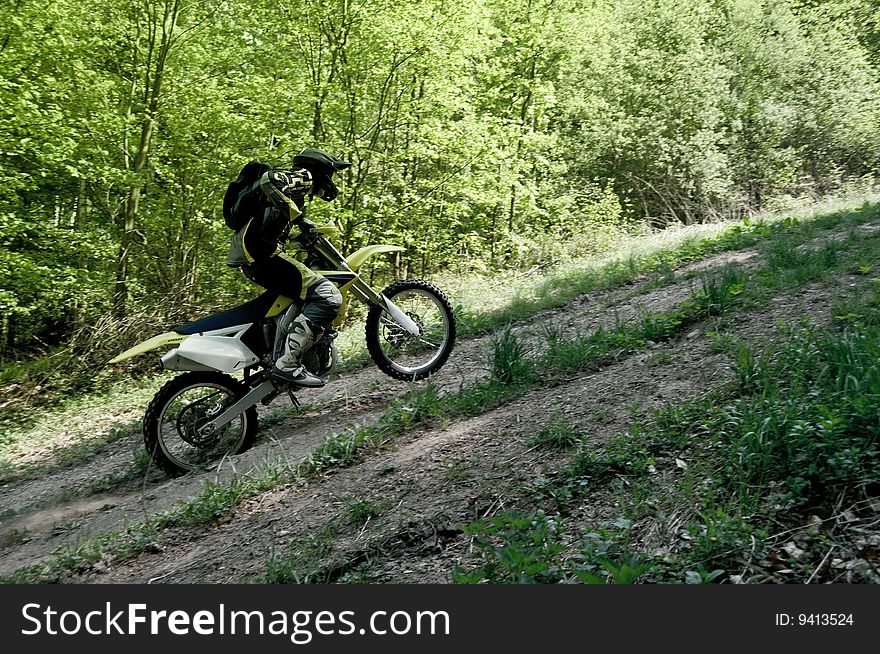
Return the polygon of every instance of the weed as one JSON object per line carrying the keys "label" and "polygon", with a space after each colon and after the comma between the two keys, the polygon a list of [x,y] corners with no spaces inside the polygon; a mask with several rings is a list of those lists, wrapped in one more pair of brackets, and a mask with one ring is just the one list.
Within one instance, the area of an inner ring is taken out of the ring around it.
{"label": "weed", "polygon": [[541,511],[525,514],[513,511],[505,513],[493,518],[480,520],[465,527],[465,532],[472,535],[477,567],[469,572],[457,566],[451,575],[455,583],[555,583],[565,580],[575,580],[591,584],[633,584],[651,568],[650,564],[632,551],[629,544],[630,522],[620,519],[610,528],[603,528],[588,532],[582,539],[577,553],[573,556],[565,556],[562,520],[558,517],[549,517]]}
{"label": "weed", "polygon": [[356,525],[362,525],[369,521],[378,517],[381,513],[383,509],[382,503],[375,502],[364,498],[352,498],[346,502],[345,518],[348,523]]}
{"label": "weed", "polygon": [[296,475],[302,478],[316,474],[330,467],[342,467],[352,464],[364,451],[372,451],[381,447],[410,425],[419,423],[440,415],[440,401],[436,386],[431,382],[423,387],[415,389],[402,398],[395,400],[389,408],[380,417],[377,425],[357,428],[352,427],[342,434],[336,434],[326,439],[323,444],[297,466]]}
{"label": "weed", "polygon": [[[878,399],[878,333],[868,320],[867,327],[853,330],[846,338],[803,334],[787,354],[762,356],[738,347],[737,368],[743,397],[720,408],[707,404],[702,418],[691,412],[662,434],[640,433],[594,454],[579,447],[570,466],[550,478],[542,492],[555,497],[557,506],[565,507],[589,485],[594,487],[620,476],[637,480],[657,464],[654,449],[661,441],[691,443],[717,470],[715,486],[727,484],[743,507],[766,510],[765,521],[776,518],[766,507],[768,500],[783,510],[825,506],[833,497],[850,496],[871,477],[878,463],[877,431]],[[862,261],[877,242],[864,237],[856,242],[845,241],[802,258],[803,265],[787,257],[781,247],[771,252],[771,266],[738,288],[736,275],[707,278],[692,299],[671,313],[643,317],[637,324],[568,339],[555,338],[556,356],[542,359],[531,356],[507,329],[497,337],[492,379],[462,388],[460,392],[441,397],[430,385],[394,404],[375,426],[354,429],[333,438],[292,473],[286,469],[216,487],[207,486],[198,498],[130,527],[60,553],[48,563],[19,571],[12,580],[47,580],[107,555],[125,559],[148,547],[163,530],[173,526],[211,524],[247,497],[287,481],[304,479],[331,466],[348,464],[363,452],[384,446],[409,426],[441,415],[479,413],[517,396],[538,382],[535,361],[547,363],[547,373],[581,368],[641,347],[645,341],[672,337],[689,324],[747,302],[755,302],[784,285],[795,286],[841,264],[842,252],[854,249],[855,259]],[[549,564],[530,563],[528,537],[517,528],[507,538],[522,543],[518,553],[501,572],[511,578],[553,579],[561,557],[554,552],[559,540],[552,520],[534,518],[536,530],[544,533]],[[793,238],[783,248],[791,252],[796,246],[793,234],[807,235],[803,227],[794,223],[777,227],[746,225],[705,247],[716,249],[786,234]],[[698,555],[717,559],[722,555],[708,547],[720,532],[738,534],[755,525],[747,511],[731,511],[730,530],[715,529]],[[687,491],[708,504],[716,496],[691,478]],[[620,282],[629,272],[624,265],[609,266],[609,278]],[[864,221],[876,215],[868,206],[851,220]],[[10,438],[3,450],[8,453],[28,439]],[[689,257],[707,253],[701,246],[678,255]],[[841,216],[824,218],[824,230]],[[775,488],[773,498],[765,496],[765,488]],[[689,563],[685,570],[700,571],[700,566]],[[693,440],[696,433],[706,435],[701,443]],[[660,260],[650,263],[662,268],[667,262]],[[783,267],[797,274],[779,274]]]}
{"label": "weed", "polygon": [[442,410],[449,416],[460,416],[477,415],[493,408],[504,404],[526,392],[532,386],[523,384],[513,386],[490,379],[486,381],[480,381],[464,386],[456,393],[444,396],[442,402]]}
{"label": "weed", "polygon": [[480,564],[475,570],[468,572],[458,568],[453,571],[453,581],[457,583],[554,583],[560,581],[564,574],[561,556],[564,548],[560,540],[561,525],[556,520],[541,513],[530,515],[512,512],[473,523],[465,527],[465,533],[471,534]]}
{"label": "weed", "polygon": [[14,529],[2,535],[0,539],[0,548],[10,547],[29,541],[31,537],[30,531],[26,529]]}
{"label": "weed", "polygon": [[707,584],[713,582],[726,574],[726,571],[722,569],[718,569],[710,571],[701,568],[697,570],[690,570],[685,572],[686,583],[691,584]]}
{"label": "weed", "polygon": [[865,328],[880,325],[880,279],[875,279],[869,295],[865,297],[858,293],[851,299],[836,303],[831,311],[835,321],[838,325],[848,327]]}
{"label": "weed", "polygon": [[650,570],[651,566],[642,560],[639,555],[629,552],[622,553],[615,560],[606,556],[598,556],[590,549],[583,549],[580,553],[581,564],[573,570],[574,576],[581,582],[589,584],[604,584],[609,583],[626,585],[635,583]]}
{"label": "weed", "polygon": [[[620,503],[634,506],[639,515],[660,515],[673,507],[692,507],[694,511],[679,530],[684,540],[675,558],[653,569],[662,579],[691,583],[720,582],[768,555],[770,529],[779,532],[799,516],[828,514],[841,504],[851,504],[867,494],[880,461],[880,364],[880,328],[848,329],[842,332],[802,325],[788,330],[784,343],[757,352],[739,343],[737,349],[738,384],[731,390],[739,396],[725,399],[723,395],[666,408],[657,415],[650,428],[634,431],[607,452],[578,452],[563,474],[554,479],[555,490],[566,489],[573,498],[573,480],[588,478],[594,489],[611,475],[623,475],[632,482],[646,462],[659,467],[652,452],[687,451],[688,466],[673,485],[654,486],[649,475],[643,483],[627,485]],[[814,576],[816,569],[792,563],[788,575]]]}
{"label": "weed", "polygon": [[472,469],[478,465],[475,461],[467,460],[462,461],[456,461],[448,465],[448,466],[444,473],[444,478],[449,482],[456,483],[470,476]]}
{"label": "weed", "polygon": [[683,571],[686,583],[709,583],[725,576],[727,570],[740,568],[744,563],[744,553],[749,552],[751,544],[761,542],[767,537],[767,533],[757,529],[744,517],[736,514],[735,510],[721,506],[714,506],[706,511],[696,520],[688,523],[684,529],[688,537],[688,546],[682,554]]}
{"label": "weed", "polygon": [[673,364],[675,360],[671,353],[662,351],[660,352],[655,352],[651,354],[646,358],[645,363],[650,366],[654,367],[667,366]]}
{"label": "weed", "polygon": [[599,407],[593,411],[592,418],[597,422],[604,425],[609,424],[615,420],[615,415],[612,410],[604,407]]}
{"label": "weed", "polygon": [[720,315],[730,308],[736,297],[742,293],[745,285],[745,275],[731,266],[726,266],[720,273],[703,275],[701,279],[701,290],[693,294],[694,300],[701,314],[710,317]]}
{"label": "weed", "polygon": [[544,322],[540,328],[547,344],[546,351],[544,355],[545,360],[552,363],[555,367],[560,367],[566,363],[569,359],[569,354],[566,350],[568,345],[572,340],[565,338],[565,331],[563,326],[553,322]]}
{"label": "weed", "polygon": [[718,331],[708,331],[706,334],[710,342],[709,349],[710,353],[721,354],[735,355],[739,348],[741,341],[735,337]]}
{"label": "weed", "polygon": [[387,573],[381,573],[375,570],[371,561],[367,560],[353,566],[341,575],[335,582],[342,584],[365,584],[388,583],[393,581],[393,577]]}
{"label": "weed", "polygon": [[337,528],[332,521],[325,524],[321,530],[295,538],[291,542],[288,553],[282,555],[271,551],[262,583],[275,584],[293,584],[326,583],[330,581],[328,571],[322,566],[322,562],[332,551]]}
{"label": "weed", "polygon": [[307,411],[313,407],[309,404],[301,404],[297,405],[291,405],[278,408],[261,415],[259,419],[259,429],[262,430],[281,423],[290,416]]}
{"label": "weed", "polygon": [[526,443],[530,446],[537,446],[557,450],[566,450],[582,444],[585,440],[586,436],[577,426],[557,415],[551,421],[548,425],[527,439]]}
{"label": "weed", "polygon": [[527,351],[520,340],[513,332],[512,327],[508,326],[492,337],[493,352],[491,378],[505,385],[513,385],[530,381],[534,376],[534,367],[527,357]]}

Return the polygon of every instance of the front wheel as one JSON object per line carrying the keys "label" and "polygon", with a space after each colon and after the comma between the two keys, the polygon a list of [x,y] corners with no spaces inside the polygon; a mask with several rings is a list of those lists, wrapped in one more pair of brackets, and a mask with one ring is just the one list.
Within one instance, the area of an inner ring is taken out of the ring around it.
{"label": "front wheel", "polygon": [[420,332],[419,336],[413,336],[402,327],[380,306],[371,306],[366,323],[366,341],[369,353],[378,367],[391,377],[406,381],[416,381],[427,377],[438,370],[447,360],[453,348],[456,335],[456,321],[450,304],[444,293],[429,282],[414,279],[397,281],[386,288],[382,294],[391,301],[417,324]]}
{"label": "front wheel", "polygon": [[143,423],[144,438],[146,449],[154,462],[169,475],[177,476],[220,460],[227,455],[243,452],[253,444],[257,430],[257,415],[255,407],[251,407],[222,427],[209,435],[199,434],[199,428],[218,415],[247,392],[247,387],[230,376],[217,372],[198,371],[186,373],[171,380],[162,387],[148,406]]}

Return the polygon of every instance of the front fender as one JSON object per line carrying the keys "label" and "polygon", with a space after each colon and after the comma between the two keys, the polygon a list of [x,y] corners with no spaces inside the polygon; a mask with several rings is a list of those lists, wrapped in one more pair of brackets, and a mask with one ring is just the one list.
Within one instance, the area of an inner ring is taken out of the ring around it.
{"label": "front fender", "polygon": [[349,255],[346,259],[346,263],[353,271],[357,271],[369,257],[379,253],[390,252],[400,252],[405,251],[405,247],[390,245],[370,245],[362,248]]}
{"label": "front fender", "polygon": [[109,361],[109,364],[114,364],[153,350],[166,346],[179,344],[190,336],[173,332],[167,332],[162,334],[155,336],[132,347]]}

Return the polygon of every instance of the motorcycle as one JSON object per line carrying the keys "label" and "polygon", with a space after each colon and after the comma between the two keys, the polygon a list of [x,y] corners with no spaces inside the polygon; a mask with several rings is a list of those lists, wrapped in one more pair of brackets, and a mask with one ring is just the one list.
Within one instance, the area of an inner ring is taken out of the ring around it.
{"label": "motorcycle", "polygon": [[[167,348],[160,361],[165,369],[185,372],[166,383],[153,397],[143,419],[144,444],[154,463],[171,476],[178,476],[222,460],[226,456],[247,451],[256,439],[258,425],[256,404],[267,405],[284,392],[298,406],[294,390],[301,390],[275,378],[269,374],[283,347],[288,324],[299,314],[293,299],[267,291],[249,302],[150,338],[121,353],[108,363],[115,364],[148,352]],[[429,282],[417,279],[396,280],[379,294],[358,274],[364,263],[375,254],[405,251],[403,247],[392,245],[367,245],[345,258],[328,239],[337,231],[331,227],[319,228],[308,248],[306,264],[336,285],[344,298],[340,312],[332,326],[304,356],[303,363],[312,374],[322,378],[332,373],[338,362],[337,348],[334,343],[353,297],[369,305],[365,329],[367,349],[373,362],[389,377],[411,382],[427,378],[441,368],[450,356],[456,338],[456,319],[445,293]],[[241,371],[241,381],[230,375]]]}

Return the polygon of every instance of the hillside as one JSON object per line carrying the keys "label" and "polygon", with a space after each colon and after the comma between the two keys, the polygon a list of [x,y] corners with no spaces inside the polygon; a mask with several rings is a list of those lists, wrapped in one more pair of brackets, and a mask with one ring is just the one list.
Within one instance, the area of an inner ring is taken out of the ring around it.
{"label": "hillside", "polygon": [[302,393],[303,409],[281,408],[281,398],[262,417],[257,446],[211,470],[170,480],[138,457],[137,406],[108,439],[20,448],[0,491],[0,574],[8,581],[57,581],[65,583],[476,582],[878,582],[875,557],[880,547],[876,391],[880,389],[875,357],[880,313],[880,208],[867,203],[856,209],[739,228],[729,246],[669,269],[635,270],[626,280],[578,295],[564,304],[461,338],[448,363],[432,381],[411,385],[391,380],[371,366],[342,374],[322,389]]}

